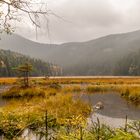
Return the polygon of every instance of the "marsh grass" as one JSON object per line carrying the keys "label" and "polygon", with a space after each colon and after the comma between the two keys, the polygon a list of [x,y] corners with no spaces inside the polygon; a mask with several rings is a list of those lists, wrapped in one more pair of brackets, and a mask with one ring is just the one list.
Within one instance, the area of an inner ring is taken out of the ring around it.
{"label": "marsh grass", "polygon": [[[58,138],[60,140],[93,140],[138,140],[140,139],[139,130],[140,130],[139,127],[136,127],[139,125],[139,121],[136,121],[131,124],[128,124],[126,123],[124,127],[119,128],[115,129],[111,128],[108,126],[104,124],[101,124],[99,119],[97,119],[97,122],[93,122],[90,128],[82,127],[80,125],[76,127],[71,127],[68,129],[64,128],[59,131],[57,139]],[[128,129],[126,130],[125,131],[125,126],[127,125]]]}
{"label": "marsh grass", "polygon": [[[49,84],[53,82],[55,82],[61,84],[81,84],[85,83],[89,84],[89,83],[98,85],[99,84],[107,84],[105,83],[110,84],[140,84],[140,77],[124,77],[126,78],[118,77],[114,77],[116,78],[111,77],[107,76],[109,77],[101,77],[97,78],[99,77],[91,78],[62,78],[64,77],[58,78],[32,78],[33,77],[29,78],[32,80],[33,84],[38,84],[42,85]],[[12,83],[16,82],[17,78],[0,78],[0,83],[2,83],[9,84],[7,83],[14,84]]]}
{"label": "marsh grass", "polygon": [[135,104],[136,105],[140,105],[140,85],[136,84],[128,84],[130,85],[126,84],[103,84],[103,85],[101,84],[99,85],[88,85],[86,88],[87,93],[93,93],[93,94],[98,92],[103,93],[113,92],[117,92],[121,94],[120,95],[129,101]]}
{"label": "marsh grass", "polygon": [[8,85],[6,84],[10,85],[15,84],[17,80],[17,78],[0,78],[0,85]]}
{"label": "marsh grass", "polygon": [[44,88],[43,87],[37,88],[39,87],[31,87],[24,89],[23,89],[19,87],[14,87],[7,91],[2,94],[2,98],[8,99],[15,98],[28,98],[39,97],[43,97],[56,96],[57,94],[70,93],[74,94],[75,93],[80,93],[82,92],[92,94],[99,92],[101,93],[116,92],[120,93],[121,96],[131,102],[137,105],[140,103],[140,86],[128,85],[109,85],[105,84],[107,85],[89,85],[86,87],[85,88],[85,92],[84,90],[80,85],[76,85],[64,86],[63,88],[55,85]]}
{"label": "marsh grass", "polygon": [[129,101],[135,103],[133,104],[139,105],[140,103],[140,87],[138,86],[126,86],[122,88],[121,86],[120,90],[121,96],[125,98]]}
{"label": "marsh grass", "polygon": [[2,94],[2,98],[8,99],[13,98],[25,98],[40,97],[45,97],[45,91],[40,88],[36,87],[20,88],[22,87],[12,87],[12,88]]}
{"label": "marsh grass", "polygon": [[72,93],[75,92],[73,93],[77,92],[81,92],[82,91],[82,87],[79,85],[68,85],[70,86],[65,86],[62,88],[62,92],[66,93],[70,93],[70,92]]}
{"label": "marsh grass", "polygon": [[90,105],[79,100],[73,100],[72,95],[70,94],[65,94],[61,93],[63,94],[58,94],[55,96],[51,96],[48,98],[39,98],[37,97],[30,100],[26,99],[28,98],[24,98],[21,100],[13,100],[6,106],[0,109],[0,134],[5,136],[6,138],[10,140],[17,136],[17,137],[21,135],[24,130],[29,128],[30,129],[36,133],[42,133],[44,134],[45,123],[45,119],[44,119],[46,111],[47,109],[48,115],[48,119],[47,117],[48,122],[47,124],[48,128],[54,128],[58,129],[61,126],[76,126],[83,123],[84,124],[86,123],[86,119],[89,115],[91,111],[91,109]]}
{"label": "marsh grass", "polygon": [[[104,77],[96,78],[97,77],[93,78],[49,78],[51,79],[44,80],[44,82],[49,84],[50,82],[54,82],[54,81],[60,84],[93,84],[98,85],[102,84],[100,85],[107,84],[112,84],[116,85],[121,84],[121,85],[126,84],[140,84],[140,77],[131,77],[123,78],[119,77],[113,78],[108,76],[108,78]],[[41,80],[41,81],[43,80],[39,79],[37,80]]]}
{"label": "marsh grass", "polygon": [[49,84],[48,83],[47,87],[50,88],[54,89],[59,90],[62,88],[60,84],[56,82],[53,82]]}
{"label": "marsh grass", "polygon": [[[46,110],[48,114],[47,119],[47,129],[55,129],[56,136],[55,139],[62,140],[73,140],[77,139],[84,140],[137,140],[139,139],[140,135],[139,121],[128,125],[127,130],[118,128],[117,130],[109,128],[108,126],[100,124],[100,122],[94,123],[90,129],[87,129],[87,119],[90,115],[92,111],[92,107],[88,104],[84,102],[77,98],[75,100],[73,97],[73,93],[79,93],[85,90],[87,94],[90,93],[100,92],[104,93],[112,91],[118,92],[121,95],[128,100],[139,103],[140,101],[140,80],[134,79],[131,80],[129,79],[71,79],[38,79],[34,80],[35,86],[29,88],[23,89],[19,87],[14,87],[9,90],[1,95],[5,98],[13,99],[4,107],[0,108],[0,134],[5,136],[6,139],[11,140],[15,138],[20,137],[25,129],[30,129],[36,134],[46,135],[45,129],[46,125],[45,118]],[[135,135],[134,131],[136,131],[138,135]],[[84,89],[82,86],[85,82]]]}
{"label": "marsh grass", "polygon": [[[2,95],[4,99],[5,98],[13,98],[28,97],[41,96],[43,97],[45,95],[49,96],[49,94],[53,96],[60,92],[67,93],[79,93],[85,91],[83,92],[92,93],[99,92],[103,93],[110,92],[117,92],[121,93],[122,97],[136,104],[139,104],[140,102],[140,78],[135,78],[137,77],[131,78],[127,77],[129,78],[82,78],[63,78],[53,79],[55,78],[47,79],[40,78],[34,79],[36,78],[31,78],[31,80],[33,84],[32,85],[36,87],[41,87],[39,88],[31,88],[23,90],[18,88],[19,89],[14,89],[14,88],[6,92]],[[15,84],[16,79],[14,78],[9,79],[7,78],[1,78],[0,81],[1,85],[4,81],[4,84],[8,83],[10,84],[14,83]],[[44,90],[41,89],[45,87],[47,88]],[[83,85],[84,83],[84,88],[82,87]]]}
{"label": "marsh grass", "polygon": [[101,92],[115,91],[116,90],[114,85],[88,85],[86,88],[87,93]]}

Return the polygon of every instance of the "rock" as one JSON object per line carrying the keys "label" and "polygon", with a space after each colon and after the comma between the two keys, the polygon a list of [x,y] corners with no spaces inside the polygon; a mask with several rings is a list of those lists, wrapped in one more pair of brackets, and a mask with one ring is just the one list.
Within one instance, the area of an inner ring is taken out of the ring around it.
{"label": "rock", "polygon": [[97,110],[99,110],[104,108],[104,106],[102,102],[99,102],[93,107]]}

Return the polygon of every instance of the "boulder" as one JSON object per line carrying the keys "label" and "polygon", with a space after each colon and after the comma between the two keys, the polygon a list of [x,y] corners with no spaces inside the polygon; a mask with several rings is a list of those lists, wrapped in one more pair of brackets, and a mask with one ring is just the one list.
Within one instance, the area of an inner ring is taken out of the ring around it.
{"label": "boulder", "polygon": [[98,102],[94,107],[95,109],[99,110],[104,108],[104,106],[102,102]]}

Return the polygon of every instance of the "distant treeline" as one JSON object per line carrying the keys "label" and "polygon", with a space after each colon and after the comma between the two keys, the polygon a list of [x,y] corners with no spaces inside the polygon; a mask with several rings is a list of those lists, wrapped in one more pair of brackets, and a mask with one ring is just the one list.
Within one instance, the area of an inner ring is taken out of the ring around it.
{"label": "distant treeline", "polygon": [[34,59],[24,55],[22,55],[18,53],[12,52],[8,50],[9,51],[1,50],[0,51],[0,77],[6,77],[17,76],[17,71],[14,69],[20,65],[22,65],[27,62],[31,64],[33,68],[33,71],[31,72],[31,76],[39,76],[48,75],[52,75],[52,71],[51,66],[52,68],[52,64],[47,63],[42,61],[38,59]]}
{"label": "distant treeline", "polygon": [[[140,50],[121,57],[119,61],[115,62],[114,64],[109,62],[108,63],[101,61],[98,64],[98,65],[90,63],[92,64],[87,63],[86,65],[79,65],[81,64],[75,66],[72,70],[72,68],[67,69],[67,73],[63,72],[63,75],[71,75],[71,73],[75,73],[75,75],[111,75],[134,76],[140,75]],[[17,76],[17,72],[16,72],[15,68],[27,62],[31,64],[33,66],[33,70],[30,75],[33,76],[53,76],[62,75],[62,70],[61,68],[57,66],[43,61],[39,59],[30,58],[30,57],[17,53],[5,50],[0,50],[0,77],[8,77]]]}
{"label": "distant treeline", "polygon": [[72,68],[67,69],[67,72],[63,74],[69,75],[71,73],[75,73],[75,75],[103,75],[108,75],[125,76],[140,76],[140,49],[139,51],[135,51],[128,54],[124,56],[120,57],[120,59],[114,63],[110,61],[111,62],[103,62],[105,61],[101,59],[100,62],[94,63],[90,63],[89,65],[88,61],[86,65],[80,65],[80,64],[76,66],[72,69]]}
{"label": "distant treeline", "polygon": [[126,75],[139,76],[140,74],[140,49],[139,51],[131,53],[130,54],[126,56],[121,59],[120,60],[117,64],[114,70],[114,74],[117,75]]}

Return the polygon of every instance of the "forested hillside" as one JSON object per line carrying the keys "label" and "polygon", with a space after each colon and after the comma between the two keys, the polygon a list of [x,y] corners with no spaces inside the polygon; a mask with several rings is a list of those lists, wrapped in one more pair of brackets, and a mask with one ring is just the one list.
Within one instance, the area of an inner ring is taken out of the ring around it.
{"label": "forested hillside", "polygon": [[54,63],[62,67],[63,69],[63,74],[66,75],[114,75],[114,69],[120,59],[121,58],[126,56],[131,53],[140,49],[140,30],[138,30],[138,31],[120,34],[118,34],[110,35],[89,41],[85,42],[74,42],[61,44],[55,45],[57,44],[43,44],[31,41],[20,36],[15,34],[11,35],[1,35],[0,48],[5,50],[5,49],[28,55],[31,57],[38,58],[46,62],[50,61],[48,62]]}
{"label": "forested hillside", "polygon": [[14,68],[18,67],[18,66],[23,64],[27,62],[31,64],[33,67],[33,71],[31,73],[32,76],[37,76],[50,75],[51,73],[50,67],[49,63],[44,62],[38,59],[34,59],[24,55],[22,55],[18,53],[12,52],[10,51],[0,50],[0,76],[3,77],[17,76],[17,73],[15,69]]}
{"label": "forested hillside", "polygon": [[131,53],[126,56],[122,57],[116,65],[115,69],[114,70],[114,75],[131,75],[136,76],[140,75],[140,49],[139,51]]}

